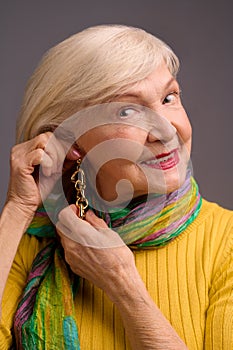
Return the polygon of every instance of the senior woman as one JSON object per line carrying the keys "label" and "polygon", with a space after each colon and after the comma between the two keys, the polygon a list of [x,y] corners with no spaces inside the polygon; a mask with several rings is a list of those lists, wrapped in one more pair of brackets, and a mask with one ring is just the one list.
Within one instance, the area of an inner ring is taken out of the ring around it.
{"label": "senior woman", "polygon": [[[233,213],[201,198],[197,185],[190,173],[189,158],[191,150],[191,126],[180,99],[180,89],[176,79],[179,63],[177,58],[170,48],[160,40],[140,29],[114,25],[89,28],[69,38],[50,50],[45,56],[29,82],[17,128],[17,145],[13,148],[11,158],[11,174],[7,200],[1,216],[0,248],[2,310],[0,329],[0,345],[1,349],[149,349],[229,349],[233,347],[232,295],[233,275],[232,253],[233,241]],[[58,174],[62,172],[62,181],[67,204],[62,210],[56,203]],[[86,110],[93,123],[79,117]],[[86,194],[81,161],[87,173]],[[110,121],[99,121],[104,114],[110,117]],[[117,186],[123,180],[121,194],[117,193]],[[68,129],[63,127],[67,120],[73,120]],[[96,197],[102,199],[103,206],[96,205]],[[73,130],[75,137],[74,141],[68,141]],[[53,217],[53,212],[57,212],[58,222]],[[151,120],[146,123],[144,117]]]}

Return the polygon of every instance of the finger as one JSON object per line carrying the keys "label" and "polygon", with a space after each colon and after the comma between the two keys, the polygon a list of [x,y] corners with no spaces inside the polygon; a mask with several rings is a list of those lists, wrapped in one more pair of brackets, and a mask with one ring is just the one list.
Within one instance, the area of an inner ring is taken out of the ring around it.
{"label": "finger", "polygon": [[47,154],[44,152],[42,159],[40,164],[41,164],[42,173],[47,177],[50,177],[54,172],[54,162],[52,158]]}
{"label": "finger", "polygon": [[34,172],[34,168],[35,166],[40,164],[43,156],[43,150],[39,149],[32,151],[31,152],[24,155],[21,154],[21,156],[14,156],[13,162],[12,165],[12,171],[15,172],[15,171],[21,173],[31,174]]}
{"label": "finger", "polygon": [[[45,155],[45,168],[48,168],[50,172],[50,175],[57,172],[61,172],[63,165],[63,164],[65,157],[65,150],[62,144],[56,139],[54,135],[53,135],[44,149]],[[50,159],[51,161],[48,160]]]}
{"label": "finger", "polygon": [[79,211],[76,205],[74,204],[72,204],[69,206],[72,211],[78,216],[80,215],[78,215]]}
{"label": "finger", "polygon": [[11,163],[14,170],[19,170],[28,173],[32,173],[36,165],[41,165],[43,175],[48,177],[54,174],[62,172],[62,167],[65,156],[65,152],[62,145],[57,141],[51,132],[48,132],[37,136],[33,139],[17,145],[12,148],[11,157]]}
{"label": "finger", "polygon": [[40,149],[44,151],[40,164],[42,164],[44,168],[44,173],[48,176],[61,171],[63,162],[65,158],[65,146],[61,143],[63,142],[58,141],[54,134],[51,132],[46,132],[37,136],[33,139],[29,141],[31,143],[26,146],[31,148],[32,150],[36,149]]}
{"label": "finger", "polygon": [[74,231],[77,231],[78,228],[82,235],[83,234],[84,234],[89,231],[88,230],[92,229],[94,231],[96,230],[86,221],[85,221],[78,217],[78,208],[73,204],[61,210],[58,216],[59,222],[60,222],[65,226],[70,229]]}
{"label": "finger", "polygon": [[[62,210],[59,214],[59,221],[56,226],[59,231],[70,239],[84,246],[92,247],[101,249],[103,248],[118,247],[124,245],[123,241],[121,239],[117,233],[108,228],[105,223],[105,227],[101,227],[98,220],[98,229],[96,228],[88,222],[79,218],[74,211],[75,210],[74,206],[69,206]],[[95,222],[97,223],[96,217]]]}
{"label": "finger", "polygon": [[89,209],[86,213],[86,216],[85,217],[87,222],[88,222],[93,226],[98,229],[99,228],[108,228],[108,227],[105,221],[102,219],[96,216],[93,211]]}
{"label": "finger", "polygon": [[82,220],[79,216],[79,209],[75,204],[71,204],[70,206],[62,210],[59,214],[59,221],[61,221],[65,226],[70,227],[71,224],[74,228],[78,225],[84,230],[89,229],[90,225],[91,226],[97,229],[100,228],[104,228],[102,229],[108,228],[107,224],[101,219],[96,216],[93,211],[89,209],[86,214],[86,221]]}
{"label": "finger", "polygon": [[51,168],[52,166],[52,160],[43,150],[38,148],[30,152],[25,155],[25,159],[26,165],[33,166],[38,165],[42,165],[44,169],[45,168]]}
{"label": "finger", "polygon": [[18,145],[20,146],[19,151],[20,151],[21,146],[22,148],[26,154],[37,149],[40,149],[44,151],[49,141],[53,134],[51,132],[47,132],[42,134],[41,134],[21,144]]}
{"label": "finger", "polygon": [[82,225],[78,226],[74,229],[74,227],[65,225],[60,221],[56,225],[58,235],[59,235],[64,242],[67,238],[85,247],[90,247],[98,249],[111,248],[120,247],[125,245],[124,243],[118,234],[108,228],[99,228],[99,231],[83,220],[79,219],[82,221]]}
{"label": "finger", "polygon": [[98,232],[98,231],[88,223],[83,220],[79,218],[72,212],[73,216],[76,220],[75,222],[71,220],[70,220],[69,224],[66,220],[62,221],[60,219],[56,225],[57,231],[60,237],[62,237],[66,236],[67,238],[84,246],[95,246],[98,239],[97,237],[99,233]]}
{"label": "finger", "polygon": [[32,151],[39,149],[44,150],[48,141],[52,134],[51,132],[46,132],[48,133],[41,134],[35,137],[34,138],[19,144],[16,144],[12,149],[12,153],[17,157],[21,157],[21,158]]}

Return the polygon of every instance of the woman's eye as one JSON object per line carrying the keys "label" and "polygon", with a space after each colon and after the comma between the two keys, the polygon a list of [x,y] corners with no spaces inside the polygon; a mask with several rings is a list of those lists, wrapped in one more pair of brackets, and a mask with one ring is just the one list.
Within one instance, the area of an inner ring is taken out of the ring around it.
{"label": "woman's eye", "polygon": [[163,101],[163,104],[166,104],[171,103],[175,101],[178,95],[178,94],[177,92],[173,92],[173,93],[168,94]]}
{"label": "woman's eye", "polygon": [[119,111],[119,115],[121,118],[125,118],[137,116],[139,113],[140,112],[135,109],[130,107],[126,107],[128,108],[124,108]]}

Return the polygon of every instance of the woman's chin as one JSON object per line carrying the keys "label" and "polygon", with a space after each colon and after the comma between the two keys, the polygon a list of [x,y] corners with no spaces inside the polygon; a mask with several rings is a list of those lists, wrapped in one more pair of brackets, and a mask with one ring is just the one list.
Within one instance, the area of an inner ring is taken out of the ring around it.
{"label": "woman's chin", "polygon": [[164,171],[158,170],[151,171],[147,171],[147,193],[169,194],[170,193],[177,190],[178,189],[182,186],[186,178],[187,166],[181,166],[183,167],[178,167]]}
{"label": "woman's chin", "polygon": [[185,172],[179,173],[177,175],[177,171],[174,175],[175,176],[170,176],[166,177],[165,175],[165,180],[164,193],[168,194],[177,190],[182,186],[185,181],[186,175],[186,170]]}

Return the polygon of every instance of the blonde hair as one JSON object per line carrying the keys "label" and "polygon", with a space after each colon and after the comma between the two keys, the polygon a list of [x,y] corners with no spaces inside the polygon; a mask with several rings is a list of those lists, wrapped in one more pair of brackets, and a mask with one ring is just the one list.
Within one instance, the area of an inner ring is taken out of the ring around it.
{"label": "blonde hair", "polygon": [[115,95],[123,92],[127,86],[143,79],[147,76],[164,60],[172,75],[176,77],[179,67],[178,59],[171,49],[159,39],[141,29],[120,25],[103,25],[86,29],[70,37],[49,50],[44,56],[28,83],[17,125],[16,141],[20,142],[28,140],[44,130],[48,130],[49,126],[57,126],[65,119],[82,108],[96,104],[107,102]]}

